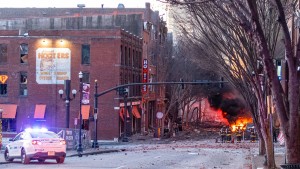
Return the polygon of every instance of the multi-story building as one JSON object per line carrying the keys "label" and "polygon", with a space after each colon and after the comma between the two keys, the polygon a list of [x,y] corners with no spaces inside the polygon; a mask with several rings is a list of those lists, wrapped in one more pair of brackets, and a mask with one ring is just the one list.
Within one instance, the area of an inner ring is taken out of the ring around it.
{"label": "multi-story building", "polygon": [[[1,9],[0,22],[2,26],[0,30],[0,78],[0,106],[3,110],[3,131],[19,131],[34,124],[42,124],[52,128],[63,128],[67,126],[71,128],[78,128],[78,120],[80,102],[78,90],[80,83],[78,76],[79,71],[83,73],[82,81],[89,94],[81,110],[84,123],[83,128],[95,132],[93,115],[94,105],[95,79],[99,85],[98,93],[122,84],[142,82],[142,70],[143,61],[147,59],[149,67],[147,71],[148,81],[156,81],[158,67],[155,63],[160,54],[154,48],[157,44],[161,46],[166,33],[161,31],[162,24],[158,12],[153,12],[150,8],[150,4],[146,2],[146,8],[122,9],[103,8],[99,9],[93,8],[19,8],[13,9],[5,8]],[[130,133],[140,132],[143,128],[147,130],[154,127],[156,122],[155,116],[157,111],[163,111],[163,103],[158,100],[163,100],[164,96],[163,87],[147,86],[147,90],[142,93],[142,86],[131,86],[129,90],[129,109],[130,121],[127,126]],[[97,130],[98,140],[112,140],[120,137],[124,129],[123,112],[123,99],[115,92],[110,92],[98,98],[98,106],[99,110]],[[77,93],[70,103],[70,121],[66,126],[66,104],[60,97],[58,90],[64,88],[65,80],[71,80],[71,89],[76,89]]]}

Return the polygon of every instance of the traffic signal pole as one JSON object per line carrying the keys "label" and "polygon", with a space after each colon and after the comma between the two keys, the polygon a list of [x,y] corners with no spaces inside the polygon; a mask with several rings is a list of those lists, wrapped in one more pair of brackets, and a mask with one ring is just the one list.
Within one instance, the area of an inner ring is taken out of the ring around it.
{"label": "traffic signal pole", "polygon": [[127,124],[127,94],[126,87],[133,86],[152,85],[174,85],[178,84],[181,85],[181,88],[184,89],[184,85],[188,85],[215,84],[220,84],[227,83],[227,81],[200,81],[188,82],[184,82],[182,78],[180,81],[181,82],[160,82],[142,83],[134,83],[119,85],[104,91],[98,93],[98,90],[95,90],[94,99],[94,112],[98,112],[99,114],[98,103],[98,97],[99,97],[108,93],[116,90],[118,91],[120,95],[124,97],[124,112],[125,110],[124,117],[124,135],[123,139],[124,141],[128,140],[126,133],[127,131],[126,126],[127,128],[126,122]]}

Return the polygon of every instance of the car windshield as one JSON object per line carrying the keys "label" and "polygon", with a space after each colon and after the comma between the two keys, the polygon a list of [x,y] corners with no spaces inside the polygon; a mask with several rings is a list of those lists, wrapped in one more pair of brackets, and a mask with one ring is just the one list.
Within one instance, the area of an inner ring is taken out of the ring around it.
{"label": "car windshield", "polygon": [[56,134],[51,132],[30,132],[31,137],[34,138],[58,138],[60,137]]}

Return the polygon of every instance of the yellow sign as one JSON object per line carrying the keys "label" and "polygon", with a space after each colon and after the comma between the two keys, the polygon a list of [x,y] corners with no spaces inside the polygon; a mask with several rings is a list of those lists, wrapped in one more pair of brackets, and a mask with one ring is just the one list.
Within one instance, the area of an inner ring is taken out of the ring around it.
{"label": "yellow sign", "polygon": [[0,81],[3,85],[5,83],[8,78],[8,76],[6,75],[0,75]]}

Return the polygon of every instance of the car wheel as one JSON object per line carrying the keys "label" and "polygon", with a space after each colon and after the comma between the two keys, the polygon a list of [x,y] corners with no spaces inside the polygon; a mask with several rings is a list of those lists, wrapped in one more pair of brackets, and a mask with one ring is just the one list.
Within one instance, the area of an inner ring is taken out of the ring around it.
{"label": "car wheel", "polygon": [[9,157],[9,152],[7,148],[6,148],[4,153],[4,157],[6,161],[11,162],[15,159]]}
{"label": "car wheel", "polygon": [[45,162],[45,159],[38,159],[38,162],[42,163]]}
{"label": "car wheel", "polygon": [[22,164],[29,164],[30,163],[30,159],[26,154],[25,150],[23,148],[21,151],[21,160]]}
{"label": "car wheel", "polygon": [[56,159],[57,163],[64,163],[65,157],[60,157]]}

